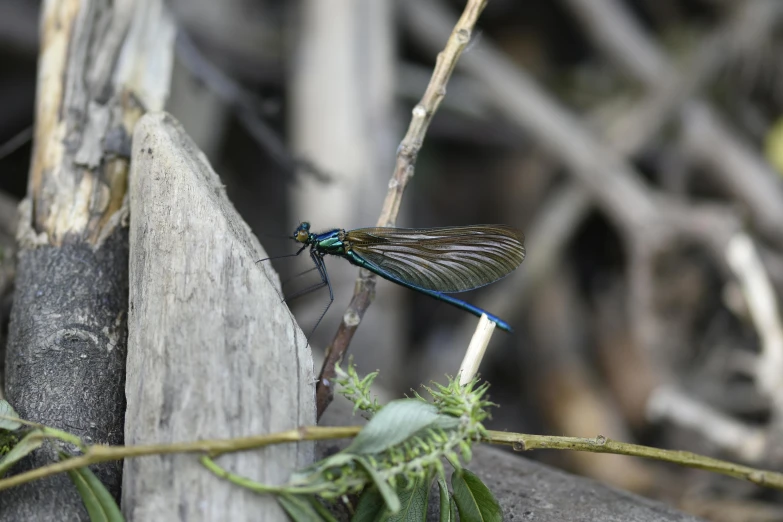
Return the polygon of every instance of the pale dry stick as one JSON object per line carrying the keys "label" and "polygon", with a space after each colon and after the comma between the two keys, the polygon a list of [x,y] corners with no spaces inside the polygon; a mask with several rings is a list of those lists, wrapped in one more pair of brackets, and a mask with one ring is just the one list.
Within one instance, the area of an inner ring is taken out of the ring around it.
{"label": "pale dry stick", "polygon": [[[430,82],[420,102],[413,108],[411,121],[406,134],[399,146],[394,172],[389,183],[389,190],[386,197],[376,226],[383,227],[394,226],[405,188],[413,175],[416,158],[422,146],[426,132],[433,117],[446,93],[446,86],[462,53],[467,46],[478,18],[486,4],[486,0],[468,0],[462,15],[454,27],[444,49],[438,55]],[[375,276],[361,269],[353,296],[335,336],[326,350],[325,358],[316,387],[316,397],[318,417],[320,417],[333,398],[334,391],[332,383],[335,375],[335,366],[343,357],[354,334],[373,298],[375,287]]]}
{"label": "pale dry stick", "polygon": [[474,379],[477,373],[496,325],[492,320],[491,322],[486,314],[482,314],[478,324],[469,345],[459,370],[459,382],[461,386],[464,386]]}
{"label": "pale dry stick", "polygon": [[772,284],[751,238],[746,233],[738,233],[730,241],[726,250],[726,257],[729,265],[736,275],[748,306],[749,312],[761,339],[761,352],[756,365],[756,377],[759,389],[776,405],[775,411],[780,412],[783,408],[783,382],[780,377],[783,373],[783,324]]}

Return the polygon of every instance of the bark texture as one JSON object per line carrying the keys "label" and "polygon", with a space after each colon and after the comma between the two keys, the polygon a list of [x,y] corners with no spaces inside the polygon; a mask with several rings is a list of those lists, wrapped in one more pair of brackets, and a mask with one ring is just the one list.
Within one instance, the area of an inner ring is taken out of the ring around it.
{"label": "bark texture", "polygon": [[[123,440],[124,383],[127,330],[128,275],[127,184],[131,136],[136,122],[146,110],[163,108],[170,79],[174,30],[160,0],[64,0],[43,2],[33,153],[27,197],[23,204],[17,237],[19,246],[15,293],[6,354],[6,397],[22,417],[67,431],[90,443],[120,444]],[[66,474],[21,486],[0,495],[0,520],[88,520],[87,511]],[[51,463],[60,451],[74,449],[49,443],[16,467],[17,472]],[[112,463],[93,467],[110,492],[119,499],[122,465]]]}

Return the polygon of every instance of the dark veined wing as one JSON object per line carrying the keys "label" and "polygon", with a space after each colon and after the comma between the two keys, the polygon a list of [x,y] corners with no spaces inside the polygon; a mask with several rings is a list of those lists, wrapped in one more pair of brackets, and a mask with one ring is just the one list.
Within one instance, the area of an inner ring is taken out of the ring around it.
{"label": "dark veined wing", "polygon": [[525,258],[524,237],[520,231],[503,225],[476,225],[472,226],[419,229],[385,228],[363,228],[346,232],[345,241],[354,252],[390,275],[423,288],[443,292],[462,292],[483,286],[504,277],[519,266]]}

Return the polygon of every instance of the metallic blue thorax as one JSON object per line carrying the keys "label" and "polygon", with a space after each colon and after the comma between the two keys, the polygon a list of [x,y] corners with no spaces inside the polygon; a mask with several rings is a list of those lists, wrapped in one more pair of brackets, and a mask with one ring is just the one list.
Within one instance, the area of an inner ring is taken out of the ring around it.
{"label": "metallic blue thorax", "polygon": [[312,246],[314,246],[316,250],[324,254],[343,256],[346,254],[346,246],[344,242],[345,231],[341,229],[337,229],[319,234],[312,234],[309,241]]}

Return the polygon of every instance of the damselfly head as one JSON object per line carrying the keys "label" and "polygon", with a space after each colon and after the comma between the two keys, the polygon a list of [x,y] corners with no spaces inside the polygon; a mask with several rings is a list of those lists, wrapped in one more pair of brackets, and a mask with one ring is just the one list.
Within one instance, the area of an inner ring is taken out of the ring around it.
{"label": "damselfly head", "polygon": [[301,222],[295,231],[292,238],[301,243],[307,243],[310,236],[310,224],[307,222]]}

